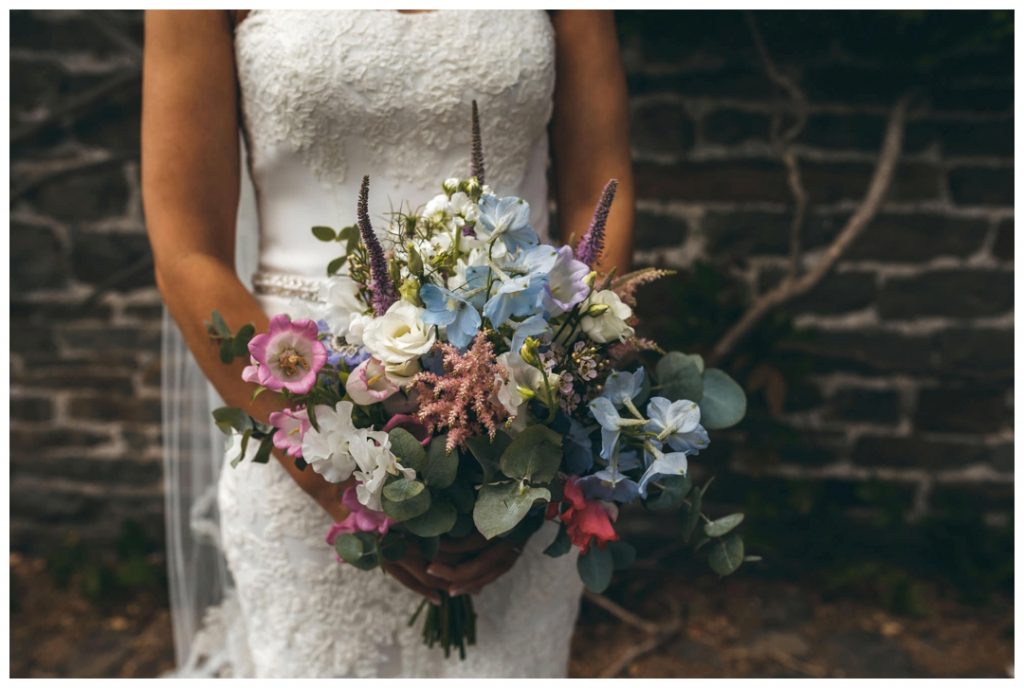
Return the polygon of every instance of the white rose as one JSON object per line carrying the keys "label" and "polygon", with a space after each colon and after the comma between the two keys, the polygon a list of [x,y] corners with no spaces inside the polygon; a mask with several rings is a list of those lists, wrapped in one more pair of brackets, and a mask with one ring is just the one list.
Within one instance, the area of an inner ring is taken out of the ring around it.
{"label": "white rose", "polygon": [[337,483],[347,480],[358,467],[349,450],[349,442],[356,430],[351,418],[353,407],[352,401],[341,401],[335,409],[325,405],[315,406],[315,414],[320,431],[310,428],[303,434],[302,451],[303,458],[315,472],[323,476],[328,482]]}
{"label": "white rose", "polygon": [[612,290],[602,290],[594,293],[585,301],[581,312],[586,314],[581,319],[581,328],[589,338],[598,343],[606,343],[617,340],[621,341],[634,334],[634,329],[625,322],[632,314],[632,309],[619,298]]}
{"label": "white rose", "polygon": [[331,278],[321,285],[318,296],[324,304],[321,316],[326,322],[332,333],[340,337],[347,337],[349,328],[354,316],[362,314],[366,310],[366,306],[360,298],[360,288],[358,282],[347,276],[337,276]]}
{"label": "white rose", "polygon": [[419,357],[430,351],[434,344],[436,336],[433,328],[425,324],[422,317],[424,310],[404,300],[399,300],[393,304],[383,316],[373,319],[362,332],[363,346],[376,358],[383,363],[389,379],[399,385],[407,384],[415,373],[419,371]]}

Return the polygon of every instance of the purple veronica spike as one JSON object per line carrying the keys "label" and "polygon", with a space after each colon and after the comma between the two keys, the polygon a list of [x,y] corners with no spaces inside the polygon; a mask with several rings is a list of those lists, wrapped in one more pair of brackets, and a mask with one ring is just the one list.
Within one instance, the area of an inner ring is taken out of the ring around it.
{"label": "purple veronica spike", "polygon": [[478,108],[476,100],[472,100],[472,133],[471,166],[471,176],[475,176],[482,186],[485,182],[485,171],[483,158],[482,143]]}
{"label": "purple veronica spike", "polygon": [[586,233],[577,245],[575,253],[578,260],[593,268],[600,256],[604,246],[604,238],[605,228],[610,209],[618,186],[618,180],[612,179],[604,187],[599,201],[595,209],[591,223]]}
{"label": "purple veronica spike", "polygon": [[384,314],[392,304],[398,300],[398,296],[389,275],[383,249],[377,237],[372,228],[368,213],[368,198],[369,176],[363,176],[357,208],[357,221],[362,240],[367,250],[369,260],[370,278],[369,286],[372,296],[372,304],[376,317]]}

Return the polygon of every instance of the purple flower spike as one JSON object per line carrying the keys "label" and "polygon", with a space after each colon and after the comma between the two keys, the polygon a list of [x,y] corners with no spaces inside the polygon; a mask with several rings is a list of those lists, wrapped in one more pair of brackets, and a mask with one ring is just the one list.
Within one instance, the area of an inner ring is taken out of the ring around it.
{"label": "purple flower spike", "polygon": [[605,228],[610,209],[618,186],[618,180],[612,179],[604,187],[599,201],[595,209],[591,223],[586,233],[577,245],[575,253],[578,260],[593,268],[600,256],[604,246],[604,238]]}
{"label": "purple flower spike", "polygon": [[478,108],[476,100],[472,100],[472,133],[471,166],[471,176],[476,178],[482,186],[485,182],[485,171],[483,158],[482,143]]}
{"label": "purple flower spike", "polygon": [[372,228],[368,212],[368,198],[369,176],[363,176],[357,208],[357,218],[360,234],[363,242],[366,247],[369,259],[370,279],[369,287],[372,295],[372,304],[375,316],[382,316],[392,304],[398,300],[398,295],[389,275],[383,249],[377,237]]}

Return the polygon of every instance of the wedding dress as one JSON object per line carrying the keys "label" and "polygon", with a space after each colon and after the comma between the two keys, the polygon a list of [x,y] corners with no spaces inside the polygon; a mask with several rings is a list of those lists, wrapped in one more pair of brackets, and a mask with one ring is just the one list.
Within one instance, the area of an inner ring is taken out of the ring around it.
{"label": "wedding dress", "polygon": [[[403,201],[417,207],[439,192],[441,179],[469,174],[470,102],[479,102],[488,183],[501,195],[518,195],[530,202],[532,225],[544,237],[547,227],[547,135],[554,78],[554,36],[549,20],[543,11],[444,11],[410,14],[393,11],[254,11],[236,28],[235,47],[246,146],[259,220],[259,268],[251,283],[268,314],[290,311],[296,299],[313,299],[335,248],[313,238],[312,225],[353,225],[360,177],[370,175],[370,212],[378,228]],[[464,662],[422,645],[419,626],[406,623],[422,598],[380,571],[364,572],[339,563],[324,539],[332,520],[274,460],[264,465],[245,460],[236,467],[223,466],[219,479],[220,543],[228,563],[234,593],[208,614],[192,650],[194,664],[213,660],[219,674],[291,677],[462,676],[489,677],[565,676],[581,590],[573,555],[553,559],[541,553],[556,533],[550,521],[531,539],[514,567],[473,599],[478,615],[478,638]]]}

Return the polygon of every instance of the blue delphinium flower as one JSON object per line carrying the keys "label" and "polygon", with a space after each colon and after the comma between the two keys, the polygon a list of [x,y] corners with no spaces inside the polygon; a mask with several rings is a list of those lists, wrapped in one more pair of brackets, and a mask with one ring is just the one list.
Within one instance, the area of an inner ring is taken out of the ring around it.
{"label": "blue delphinium flower", "polygon": [[511,196],[499,198],[490,194],[482,196],[479,205],[479,216],[476,228],[478,237],[487,238],[501,238],[509,251],[536,246],[539,242],[539,238],[529,223],[529,204],[521,198]]}
{"label": "blue delphinium flower", "polygon": [[548,271],[548,279],[545,306],[552,315],[559,315],[567,312],[586,298],[591,288],[584,282],[584,278],[590,273],[590,268],[584,263],[575,259],[573,255],[573,250],[568,246],[562,246],[557,252],[555,260]]}
{"label": "blue delphinium flower", "polygon": [[512,277],[496,283],[491,296],[486,303],[483,310],[484,314],[495,328],[499,327],[503,324],[512,316],[523,317],[532,315],[539,310],[543,292],[544,278],[539,275],[524,275],[516,277]]}
{"label": "blue delphinium flower", "polygon": [[593,474],[580,478],[577,482],[588,499],[597,499],[627,503],[636,499],[640,494],[639,485],[633,480],[611,469],[604,469]]}
{"label": "blue delphinium flower", "polygon": [[639,488],[640,490],[640,495],[646,499],[647,495],[647,485],[656,478],[665,475],[686,475],[687,464],[685,452],[673,452],[670,454],[662,454],[655,459],[640,478]]}
{"label": "blue delphinium flower", "polygon": [[623,371],[615,371],[609,375],[605,383],[601,396],[609,399],[616,408],[620,408],[628,401],[632,400],[642,391],[645,373],[642,367],[632,373]]}
{"label": "blue delphinium flower", "polygon": [[460,349],[468,347],[480,327],[482,321],[479,312],[468,300],[451,291],[432,284],[424,284],[421,288],[419,294],[427,311],[423,315],[423,321],[427,324],[446,327],[447,340]]}
{"label": "blue delphinium flower", "polygon": [[709,445],[709,437],[704,427],[700,425],[700,408],[695,402],[688,400],[679,400],[672,402],[662,397],[653,397],[647,407],[648,422],[646,429],[657,434],[657,439],[665,442],[677,451],[695,454]]}
{"label": "blue delphinium flower", "polygon": [[511,344],[511,350],[515,352],[520,351],[527,337],[534,337],[539,339],[543,339],[543,335],[550,333],[550,327],[542,315],[533,315],[520,322],[513,322],[514,333]]}
{"label": "blue delphinium flower", "polygon": [[635,426],[644,422],[629,418],[623,418],[619,415],[611,401],[604,396],[593,399],[588,405],[591,413],[601,427],[602,445],[600,456],[607,461],[612,458],[616,450],[622,427]]}

